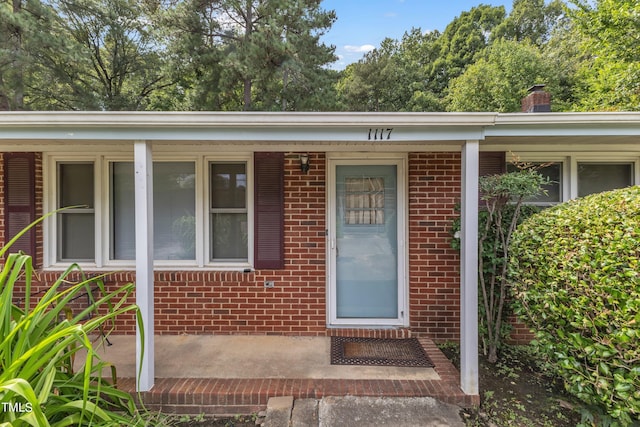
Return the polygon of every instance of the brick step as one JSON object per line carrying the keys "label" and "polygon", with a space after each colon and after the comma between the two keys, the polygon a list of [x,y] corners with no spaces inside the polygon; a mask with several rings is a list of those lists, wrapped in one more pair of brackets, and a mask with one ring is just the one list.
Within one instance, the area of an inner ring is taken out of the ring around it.
{"label": "brick step", "polygon": [[187,414],[192,415],[203,413],[210,415],[248,415],[264,410],[270,397],[279,396],[292,396],[296,399],[319,399],[329,396],[339,396],[432,397],[440,401],[466,407],[471,406],[475,403],[474,396],[467,396],[451,383],[439,380],[353,380],[331,379],[219,379],[197,378],[159,378],[151,391],[144,392],[139,395],[135,392],[135,380],[131,378],[122,378],[118,383],[119,388],[130,393],[137,399],[141,398],[145,407],[150,410],[159,410],[165,413]]}

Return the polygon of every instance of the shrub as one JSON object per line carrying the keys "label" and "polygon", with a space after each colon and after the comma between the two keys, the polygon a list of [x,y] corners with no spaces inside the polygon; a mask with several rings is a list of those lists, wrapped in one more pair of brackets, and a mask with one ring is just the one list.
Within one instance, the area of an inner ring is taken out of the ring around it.
{"label": "shrub", "polygon": [[517,314],[536,332],[536,348],[552,360],[568,391],[589,404],[602,406],[617,423],[627,425],[640,416],[640,186],[593,195],[548,209],[522,223],[513,236],[511,244],[510,272]]}
{"label": "shrub", "polygon": [[[107,292],[100,278],[86,279],[77,266],[72,266],[63,273],[39,299],[31,295],[32,258],[22,253],[14,253],[7,256],[0,272],[0,405],[0,425],[22,426],[113,425],[146,424],[138,414],[131,395],[115,388],[115,368],[99,358],[90,339],[91,334],[102,333],[105,324],[119,314],[130,311],[137,311],[137,306],[125,303],[135,288],[131,283],[113,292]],[[81,312],[73,314],[66,308],[71,301],[86,292],[91,296],[90,286],[97,286],[102,295]],[[16,305],[15,287],[18,282],[25,283],[25,297]],[[76,372],[73,361],[84,353],[84,367]],[[102,376],[109,368],[112,373],[113,383]],[[11,243],[0,250],[0,258],[4,257]],[[76,283],[69,285],[75,275],[81,279]],[[138,315],[138,326],[142,326]]]}
{"label": "shrub", "polygon": [[[507,299],[507,263],[510,239],[517,225],[525,218],[536,212],[537,208],[523,204],[526,199],[544,193],[543,185],[547,184],[548,180],[529,164],[515,163],[520,170],[507,173],[480,177],[479,186],[484,207],[479,212],[478,240],[479,252],[478,266],[479,306],[479,335],[484,353],[490,363],[496,363],[498,359],[498,351],[510,328],[503,322],[510,308]],[[453,226],[454,238],[451,246],[460,250],[460,242],[454,235],[461,227],[458,219]]]}

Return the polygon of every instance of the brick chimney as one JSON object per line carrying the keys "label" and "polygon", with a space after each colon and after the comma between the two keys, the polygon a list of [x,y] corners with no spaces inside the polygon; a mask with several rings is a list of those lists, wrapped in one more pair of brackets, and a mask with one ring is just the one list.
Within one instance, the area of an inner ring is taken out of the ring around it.
{"label": "brick chimney", "polygon": [[526,97],[522,99],[521,107],[521,111],[525,113],[551,112],[551,97],[550,93],[544,90],[545,84],[537,84],[528,89],[529,94]]}

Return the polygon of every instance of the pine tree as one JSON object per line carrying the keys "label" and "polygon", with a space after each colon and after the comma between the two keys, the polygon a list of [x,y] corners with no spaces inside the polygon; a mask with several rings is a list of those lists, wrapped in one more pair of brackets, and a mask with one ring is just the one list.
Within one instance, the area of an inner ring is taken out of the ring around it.
{"label": "pine tree", "polygon": [[185,46],[190,46],[192,66],[195,109],[252,110],[277,110],[314,109],[308,101],[324,87],[331,73],[322,67],[335,60],[334,49],[321,43],[319,38],[331,25],[335,19],[335,13],[320,9],[320,0],[232,0],[202,1],[186,0],[177,5],[170,14],[170,21],[176,30],[173,45],[173,50],[184,54],[177,57],[184,59]]}

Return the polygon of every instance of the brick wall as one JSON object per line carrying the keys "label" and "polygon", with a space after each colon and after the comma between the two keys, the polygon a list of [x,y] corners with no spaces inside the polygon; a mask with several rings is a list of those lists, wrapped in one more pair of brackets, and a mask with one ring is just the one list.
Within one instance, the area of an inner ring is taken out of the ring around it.
{"label": "brick wall", "polygon": [[[290,153],[285,156],[285,270],[264,270],[249,272],[187,271],[155,272],[155,303],[156,334],[278,334],[311,335],[357,334],[361,336],[403,337],[413,335],[425,335],[439,341],[459,339],[459,257],[457,251],[450,248],[450,228],[460,196],[460,153],[413,153],[409,155],[409,232],[410,330],[326,330],[326,315],[326,159],[324,153],[310,153],[311,168],[307,175],[300,172],[298,154]],[[108,276],[105,280],[109,289],[135,280],[135,272],[120,272]],[[134,333],[136,326],[132,315],[118,318],[115,330],[119,333]],[[57,272],[41,272],[35,285],[37,290],[45,288],[59,276]],[[42,161],[37,162],[37,194],[38,212],[42,212]],[[263,287],[266,280],[275,281],[275,287],[270,289]],[[42,242],[41,230],[37,241]],[[39,258],[43,248],[39,245]]]}
{"label": "brick wall", "polygon": [[514,344],[522,344],[522,345],[530,343],[534,338],[534,333],[521,321],[514,315],[508,316],[508,322],[512,329],[511,330],[508,337],[507,342]]}
{"label": "brick wall", "polygon": [[438,341],[459,340],[460,281],[459,276],[459,253],[450,247],[450,232],[453,218],[457,216],[455,209],[460,200],[461,179],[460,174],[461,160],[460,153],[411,153],[409,159],[409,262],[411,327],[414,332],[426,335]]}
{"label": "brick wall", "polygon": [[[325,157],[324,153],[310,153],[311,170],[306,174],[301,173],[298,154],[288,154],[285,158],[285,270],[261,270],[248,273],[238,272],[196,271],[155,272],[155,303],[156,334],[192,334],[205,333],[228,334],[283,334],[317,335],[326,333],[326,301],[325,233],[326,226]],[[135,272],[123,272],[110,275],[105,279],[108,289],[113,290],[119,285],[135,280]],[[119,317],[116,326],[118,333],[135,333],[135,324],[133,315]],[[40,290],[56,279],[58,272],[42,272],[37,286]],[[263,283],[268,280],[276,282],[274,288],[265,288]],[[40,175],[40,192],[42,183]]]}

